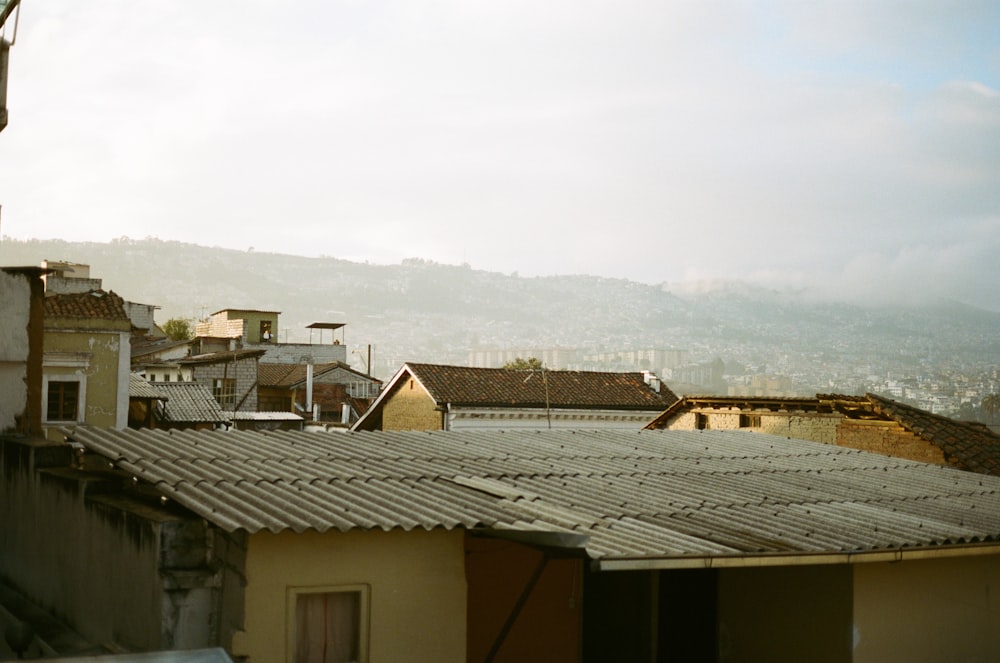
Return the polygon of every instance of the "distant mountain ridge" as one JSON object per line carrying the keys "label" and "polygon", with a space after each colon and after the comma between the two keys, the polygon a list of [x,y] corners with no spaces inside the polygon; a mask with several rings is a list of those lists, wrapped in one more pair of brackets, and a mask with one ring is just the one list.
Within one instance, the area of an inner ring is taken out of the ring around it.
{"label": "distant mountain ridge", "polygon": [[[575,348],[580,353],[634,349],[671,348],[689,350],[692,361],[709,361],[717,357],[751,371],[780,369],[788,374],[819,363],[884,365],[890,371],[929,370],[929,366],[987,365],[1000,363],[1000,314],[946,301],[922,307],[866,308],[853,304],[819,301],[802,292],[785,292],[734,282],[653,285],[595,276],[522,277],[410,258],[397,265],[373,265],[329,257],[311,258],[253,251],[238,251],[149,238],[102,243],[3,239],[0,243],[0,265],[38,265],[44,259],[90,264],[92,276],[130,301],[160,306],[158,322],[174,317],[198,319],[223,308],[250,308],[281,311],[280,340],[308,340],[306,325],[318,321],[347,323],[345,342],[356,349],[375,346],[374,374],[384,378],[404,361],[467,364],[470,350],[488,347],[527,348]],[[852,384],[805,383],[807,389],[850,388]]]}

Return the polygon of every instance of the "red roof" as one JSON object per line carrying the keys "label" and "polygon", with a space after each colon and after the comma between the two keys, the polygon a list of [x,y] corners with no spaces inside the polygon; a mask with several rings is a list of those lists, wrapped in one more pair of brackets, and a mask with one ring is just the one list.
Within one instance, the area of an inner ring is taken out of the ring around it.
{"label": "red roof", "polygon": [[56,294],[48,294],[44,299],[45,317],[49,318],[60,317],[64,318],[112,320],[130,320],[125,310],[123,298],[112,291],[92,290],[84,293]]}
{"label": "red roof", "polygon": [[427,390],[437,403],[470,406],[554,407],[565,408],[601,408],[647,410],[662,410],[678,399],[665,385],[657,393],[647,384],[642,373],[636,372],[627,373],[550,370],[517,370],[498,368],[480,368],[413,363],[406,363],[409,370]]}

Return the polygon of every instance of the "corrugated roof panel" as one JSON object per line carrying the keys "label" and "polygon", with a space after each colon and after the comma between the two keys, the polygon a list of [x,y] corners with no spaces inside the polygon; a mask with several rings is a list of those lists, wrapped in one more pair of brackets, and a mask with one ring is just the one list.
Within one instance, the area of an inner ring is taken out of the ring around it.
{"label": "corrugated roof panel", "polygon": [[596,558],[622,558],[849,552],[1000,540],[1000,479],[820,444],[744,432],[497,431],[356,433],[329,435],[301,432],[110,431],[84,428],[66,431],[72,438],[222,528],[247,531],[454,528],[573,532],[588,535],[587,553]]}

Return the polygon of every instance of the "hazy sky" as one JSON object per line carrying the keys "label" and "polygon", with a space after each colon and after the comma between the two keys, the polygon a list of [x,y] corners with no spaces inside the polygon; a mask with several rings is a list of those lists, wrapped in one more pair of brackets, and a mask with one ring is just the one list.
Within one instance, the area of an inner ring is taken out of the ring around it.
{"label": "hazy sky", "polygon": [[10,237],[103,241],[151,236],[207,245],[387,263],[413,256],[525,276],[586,273],[653,283],[720,278],[899,296],[946,295],[1000,310],[1000,3],[950,1],[710,2],[550,0],[440,1],[23,0],[8,86],[9,127],[0,134],[1,233]]}

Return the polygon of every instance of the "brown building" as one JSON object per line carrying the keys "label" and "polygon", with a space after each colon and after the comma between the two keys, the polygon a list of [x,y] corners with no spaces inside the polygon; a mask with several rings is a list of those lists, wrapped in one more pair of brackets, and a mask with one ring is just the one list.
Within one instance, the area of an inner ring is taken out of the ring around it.
{"label": "brown building", "polygon": [[969,471],[1000,475],[1000,437],[982,424],[957,421],[873,394],[858,396],[821,394],[811,398],[744,398],[740,397],[690,396],[678,400],[647,425],[648,429],[692,430],[741,430],[768,433],[858,449],[925,462],[952,466]]}
{"label": "brown building", "polygon": [[333,422],[349,425],[355,422],[368,408],[381,389],[381,381],[357,371],[343,362],[333,362],[311,366],[304,364],[278,364],[261,362],[258,367],[258,398],[260,411],[295,412],[310,418],[318,410],[317,422]]}

